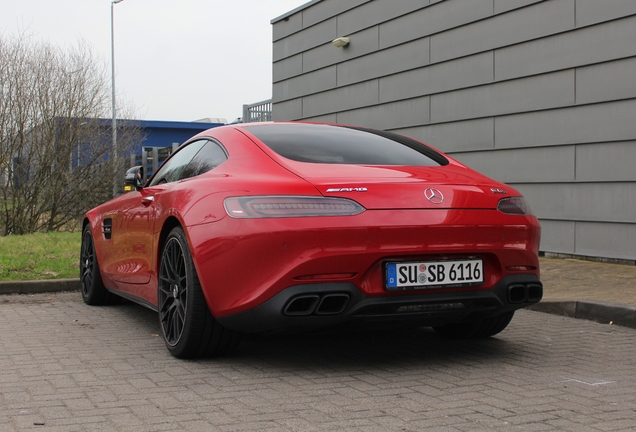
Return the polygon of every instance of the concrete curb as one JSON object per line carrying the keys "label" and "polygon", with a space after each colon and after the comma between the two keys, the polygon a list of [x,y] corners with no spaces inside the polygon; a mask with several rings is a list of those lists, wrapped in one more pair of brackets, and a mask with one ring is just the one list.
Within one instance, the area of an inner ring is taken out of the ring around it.
{"label": "concrete curb", "polygon": [[[606,302],[580,300],[576,301],[543,301],[527,308],[530,310],[580,319],[584,319],[606,324],[610,323],[636,329],[636,307]],[[70,291],[79,291],[81,287],[79,278],[75,279],[59,279],[32,281],[16,281],[0,282],[0,295],[13,294],[29,294]]]}
{"label": "concrete curb", "polygon": [[78,291],[82,288],[78,277],[77,279],[55,279],[47,280],[25,281],[8,281],[0,282],[0,295],[9,294],[29,294],[53,292],[72,291]]}
{"label": "concrete curb", "polygon": [[565,316],[573,318],[584,319],[606,324],[611,323],[631,328],[636,328],[636,307],[612,303],[596,301],[582,300],[577,301],[543,301],[529,307],[530,310],[548,313]]}

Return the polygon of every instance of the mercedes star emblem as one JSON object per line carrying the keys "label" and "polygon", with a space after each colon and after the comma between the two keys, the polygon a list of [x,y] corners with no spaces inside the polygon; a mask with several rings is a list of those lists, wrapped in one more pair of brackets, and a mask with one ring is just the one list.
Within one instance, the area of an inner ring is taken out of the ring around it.
{"label": "mercedes star emblem", "polygon": [[427,188],[424,192],[425,197],[431,202],[434,204],[440,204],[444,201],[444,197],[442,193],[438,189],[432,188]]}

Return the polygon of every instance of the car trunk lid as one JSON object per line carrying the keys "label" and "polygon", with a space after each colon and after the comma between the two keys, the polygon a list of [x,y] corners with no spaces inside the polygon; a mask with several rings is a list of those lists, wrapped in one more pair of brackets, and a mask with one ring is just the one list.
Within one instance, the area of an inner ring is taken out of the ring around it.
{"label": "car trunk lid", "polygon": [[349,198],[355,200],[367,209],[495,209],[499,200],[510,193],[510,188],[457,163],[452,163],[445,166],[413,167],[397,166],[371,166],[324,164],[311,164],[286,160],[283,164],[291,171],[307,180],[325,196]]}

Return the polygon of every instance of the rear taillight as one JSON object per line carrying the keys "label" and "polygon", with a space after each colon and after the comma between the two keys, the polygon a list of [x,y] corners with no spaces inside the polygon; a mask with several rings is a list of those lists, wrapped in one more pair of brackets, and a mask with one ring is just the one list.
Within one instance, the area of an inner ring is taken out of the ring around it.
{"label": "rear taillight", "polygon": [[526,215],[532,215],[532,211],[525,201],[524,197],[513,197],[509,198],[504,198],[500,200],[498,204],[497,209],[503,213],[507,214]]}
{"label": "rear taillight", "polygon": [[227,214],[234,218],[273,218],[323,216],[345,216],[356,215],[365,211],[364,207],[352,200],[341,198],[286,196],[253,196],[251,197],[232,197],[225,199],[224,204]]}

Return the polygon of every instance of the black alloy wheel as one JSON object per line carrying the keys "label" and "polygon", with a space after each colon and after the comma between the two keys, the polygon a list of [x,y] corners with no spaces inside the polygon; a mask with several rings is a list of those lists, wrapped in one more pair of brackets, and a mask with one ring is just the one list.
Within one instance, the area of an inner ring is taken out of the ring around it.
{"label": "black alloy wheel", "polygon": [[115,303],[121,298],[107,291],[103,283],[95,251],[95,246],[90,224],[87,224],[84,228],[82,235],[80,258],[80,274],[81,290],[83,301],[89,305],[102,305]]}
{"label": "black alloy wheel", "polygon": [[171,347],[175,347],[181,339],[184,329],[187,316],[188,286],[188,275],[186,269],[186,263],[179,237],[171,234],[165,244],[162,256],[159,280],[159,307],[160,321],[166,343]]}
{"label": "black alloy wheel", "polygon": [[206,357],[224,354],[232,350],[237,346],[240,339],[240,334],[224,328],[215,320],[207,306],[192,259],[185,234],[181,227],[176,227],[171,230],[166,239],[162,250],[160,263],[158,287],[158,298],[159,320],[164,341],[171,354],[180,358]]}

